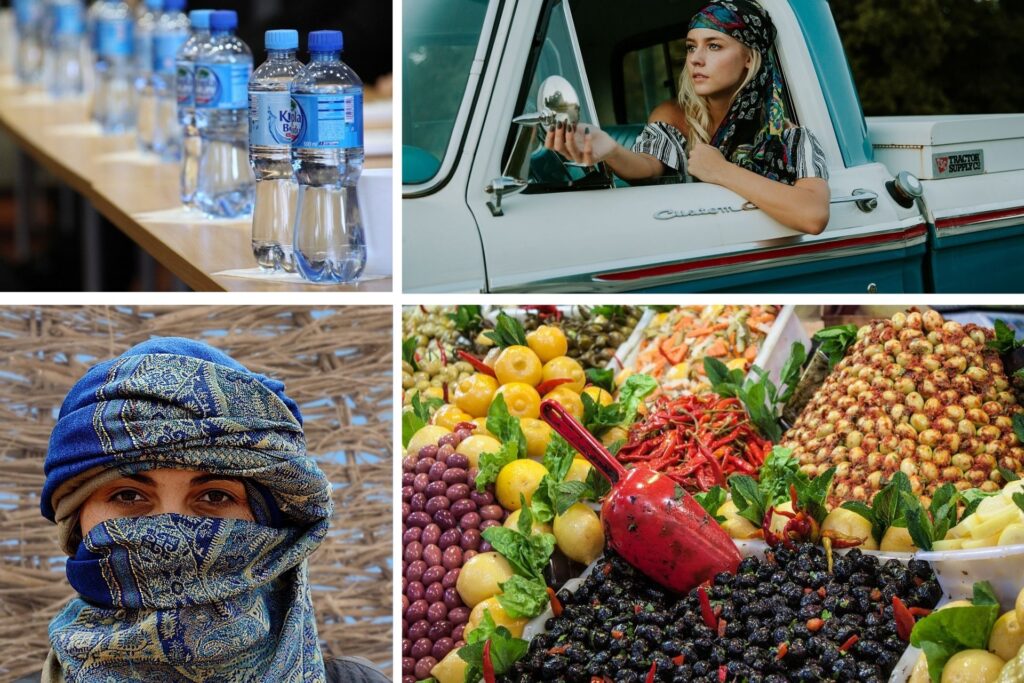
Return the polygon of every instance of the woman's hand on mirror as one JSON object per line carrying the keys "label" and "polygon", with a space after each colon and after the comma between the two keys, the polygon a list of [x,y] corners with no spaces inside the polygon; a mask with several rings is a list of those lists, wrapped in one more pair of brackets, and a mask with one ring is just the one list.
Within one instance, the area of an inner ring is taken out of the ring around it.
{"label": "woman's hand on mirror", "polygon": [[545,141],[545,147],[558,153],[575,163],[587,166],[594,165],[604,160],[614,152],[617,144],[609,135],[593,124],[568,124],[559,121],[555,126],[548,130]]}

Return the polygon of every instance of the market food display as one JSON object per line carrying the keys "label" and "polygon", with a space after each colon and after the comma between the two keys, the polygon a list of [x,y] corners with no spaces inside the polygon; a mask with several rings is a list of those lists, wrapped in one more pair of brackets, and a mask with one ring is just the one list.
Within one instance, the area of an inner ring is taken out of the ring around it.
{"label": "market food display", "polygon": [[449,311],[441,307],[417,306],[408,308],[403,315],[403,371],[402,376],[403,398],[405,405],[411,404],[412,398],[417,395],[439,399],[443,398],[448,387],[472,374],[474,368],[468,363],[458,359],[458,350],[471,352],[481,350],[474,341],[486,325],[480,306],[461,306]]}
{"label": "market food display", "polygon": [[937,311],[910,311],[861,327],[856,341],[820,387],[781,443],[792,449],[807,472],[813,475],[837,467],[832,503],[848,500],[869,501],[894,472],[903,471],[909,478],[914,492],[926,502],[942,483],[953,483],[958,489],[977,488],[987,492],[998,491],[1004,480],[999,468],[1017,474],[1024,468],[1024,449],[1014,433],[1013,416],[1021,411],[998,353],[985,346],[995,333],[979,326],[944,320]]}
{"label": "market food display", "polygon": [[571,314],[566,314],[552,307],[533,307],[523,321],[526,331],[531,332],[541,326],[556,327],[562,331],[568,344],[563,354],[576,359],[584,369],[602,369],[608,366],[623,343],[629,338],[643,314],[639,308],[630,306],[574,306]]}
{"label": "market food display", "polygon": [[710,305],[706,306],[681,306],[655,314],[644,329],[638,347],[625,367],[629,371],[650,375],[659,381],[662,391],[672,396],[684,393],[697,394],[709,390],[702,360],[706,357],[718,358],[730,369],[737,368],[745,372],[749,370],[779,313],[779,306]]}
{"label": "market food display", "polygon": [[[1014,565],[1024,577],[1024,480],[1018,480],[1024,420],[1013,379],[1004,368],[1006,334],[913,310],[865,325],[820,331],[815,348],[775,349],[771,376],[742,357],[743,363],[702,352],[686,361],[702,366],[688,390],[676,393],[650,375],[626,370],[615,379],[580,362],[551,309],[530,313],[539,323],[528,333],[507,315],[492,316],[491,344],[460,356],[474,368],[440,397],[425,395],[409,403],[403,418],[403,555],[403,682],[478,683],[551,680],[596,683],[675,681],[851,681],[1005,683],[1024,680],[1024,592],[1016,596]],[[671,578],[677,567],[710,566],[717,555],[730,560],[683,585]],[[800,381],[810,399],[789,428],[781,417]],[[665,532],[676,509],[684,520],[673,534]],[[981,548],[991,560],[956,559]],[[694,308],[728,316],[729,306]],[[658,313],[679,322],[685,309]],[[930,653],[919,662],[916,645]]]}

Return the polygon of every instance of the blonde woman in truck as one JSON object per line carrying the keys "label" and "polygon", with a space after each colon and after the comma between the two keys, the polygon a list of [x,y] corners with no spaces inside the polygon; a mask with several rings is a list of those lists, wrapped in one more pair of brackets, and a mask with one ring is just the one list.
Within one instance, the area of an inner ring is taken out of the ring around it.
{"label": "blonde woman in truck", "polygon": [[544,146],[587,166],[604,161],[621,179],[636,181],[670,175],[721,185],[735,192],[785,226],[803,233],[820,234],[828,224],[830,195],[823,150],[809,129],[792,125],[787,116],[780,72],[771,49],[777,32],[768,14],[754,0],[718,0],[707,5],[692,18],[686,38],[687,59],[681,75],[678,100],[663,102],[650,113],[648,123],[629,150],[592,124],[557,125],[548,131]]}

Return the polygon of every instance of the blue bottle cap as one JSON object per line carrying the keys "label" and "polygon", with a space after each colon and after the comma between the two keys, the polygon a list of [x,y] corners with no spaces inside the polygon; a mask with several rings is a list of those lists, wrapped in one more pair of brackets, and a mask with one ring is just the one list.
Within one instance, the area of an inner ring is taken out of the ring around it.
{"label": "blue bottle cap", "polygon": [[268,50],[296,50],[298,47],[298,32],[295,30],[277,29],[279,30],[268,30],[265,34],[265,48]]}
{"label": "blue bottle cap", "polygon": [[214,10],[193,10],[189,13],[189,17],[192,28],[198,30],[209,30],[210,26],[210,18]]}
{"label": "blue bottle cap", "polygon": [[310,52],[338,52],[343,50],[343,35],[341,31],[322,30],[310,32],[308,39],[308,48]]}
{"label": "blue bottle cap", "polygon": [[210,18],[210,28],[215,31],[233,30],[237,28],[238,22],[237,12],[229,10],[219,10],[213,12]]}
{"label": "blue bottle cap", "polygon": [[164,0],[164,7],[165,11],[172,12],[180,12],[184,10],[186,6],[186,0]]}
{"label": "blue bottle cap", "polygon": [[145,0],[145,5],[148,9],[153,10],[159,10],[163,9],[164,5],[164,0]]}

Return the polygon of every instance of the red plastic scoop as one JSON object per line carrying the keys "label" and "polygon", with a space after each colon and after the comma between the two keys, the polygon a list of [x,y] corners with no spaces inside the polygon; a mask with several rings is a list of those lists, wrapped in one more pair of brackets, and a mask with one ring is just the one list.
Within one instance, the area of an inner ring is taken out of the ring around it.
{"label": "red plastic scoop", "polygon": [[685,593],[723,571],[735,572],[742,558],[731,538],[704,510],[696,501],[670,478],[643,465],[627,470],[576,420],[558,403],[548,399],[541,404],[541,418],[610,480],[612,488],[602,507],[601,516],[608,545],[650,579],[673,591]]}

